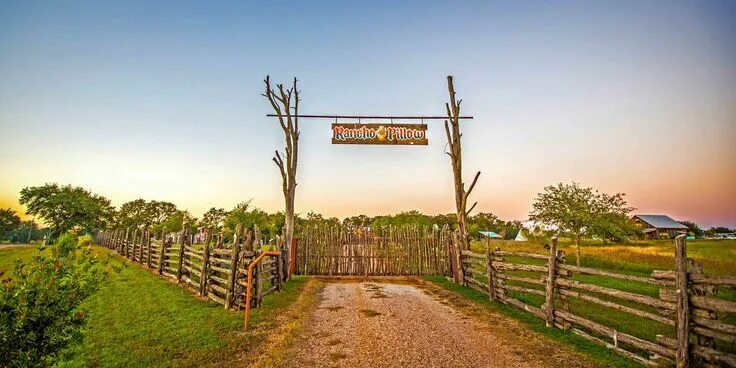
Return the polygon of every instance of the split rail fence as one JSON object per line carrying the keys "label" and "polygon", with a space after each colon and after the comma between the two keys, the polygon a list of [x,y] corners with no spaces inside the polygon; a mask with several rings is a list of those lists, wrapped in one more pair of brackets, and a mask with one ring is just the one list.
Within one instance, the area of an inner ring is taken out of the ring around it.
{"label": "split rail fence", "polygon": [[[547,326],[567,330],[585,338],[604,345],[618,353],[649,366],[676,366],[736,367],[736,303],[720,297],[724,295],[736,296],[736,277],[705,275],[699,264],[687,258],[685,237],[676,238],[675,271],[654,271],[650,277],[638,276],[567,264],[564,251],[557,249],[557,238],[552,239],[548,255],[506,252],[488,247],[484,255],[461,250],[461,265],[458,278],[467,286],[487,294],[491,300],[507,304],[530,313],[546,321]],[[642,319],[652,321],[646,328],[631,328]],[[623,318],[615,319],[610,316],[623,312]]]}
{"label": "split rail fence", "polygon": [[[246,230],[239,224],[231,243],[227,242],[221,234],[215,234],[212,228],[206,230],[203,243],[193,244],[194,237],[186,229],[179,233],[171,234],[161,233],[153,234],[146,228],[103,230],[96,235],[96,243],[109,249],[128,259],[141,265],[187,288],[203,298],[207,298],[222,305],[227,309],[240,309],[245,307],[248,266],[262,253],[258,227]],[[253,295],[251,299],[251,307],[259,307],[265,296],[273,292],[282,290],[284,282],[287,278],[286,266],[283,249],[280,256],[273,256],[255,266],[252,281]]]}
{"label": "split rail fence", "polygon": [[438,228],[410,226],[391,226],[377,229],[351,228],[339,226],[313,226],[300,229],[297,235],[296,264],[296,272],[303,275],[358,276],[445,275],[449,274],[449,251],[452,246],[451,240],[453,233],[448,227]]}

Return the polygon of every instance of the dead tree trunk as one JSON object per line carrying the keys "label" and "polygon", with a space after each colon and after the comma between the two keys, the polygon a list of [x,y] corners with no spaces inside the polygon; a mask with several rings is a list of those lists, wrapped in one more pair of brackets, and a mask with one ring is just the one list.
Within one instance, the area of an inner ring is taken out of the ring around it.
{"label": "dead tree trunk", "polygon": [[[300,134],[298,124],[298,109],[300,100],[299,96],[300,92],[297,87],[297,79],[293,78],[293,87],[285,89],[283,84],[277,84],[278,92],[271,87],[269,75],[265,80],[266,91],[263,95],[268,99],[278,118],[279,123],[284,133],[285,141],[285,152],[276,151],[273,160],[279,169],[282,179],[282,190],[285,201],[284,243],[286,248],[286,258],[291,260],[290,247],[293,237],[295,222],[295,197],[298,156],[298,142]],[[291,276],[287,269],[287,277]]]}
{"label": "dead tree trunk", "polygon": [[448,120],[445,120],[445,128],[448,144],[449,152],[445,152],[450,156],[452,166],[454,181],[456,209],[460,242],[456,246],[458,253],[462,249],[470,249],[469,235],[467,231],[467,217],[477,204],[477,201],[467,210],[467,200],[475,185],[480,175],[480,171],[477,172],[469,188],[466,191],[462,176],[462,165],[461,136],[459,122],[461,100],[456,100],[452,76],[447,77],[450,102],[446,106]]}

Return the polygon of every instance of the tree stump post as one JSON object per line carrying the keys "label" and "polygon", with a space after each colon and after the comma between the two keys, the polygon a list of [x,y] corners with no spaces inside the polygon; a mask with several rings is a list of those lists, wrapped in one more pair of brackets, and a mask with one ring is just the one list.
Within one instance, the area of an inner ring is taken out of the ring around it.
{"label": "tree stump post", "polygon": [[490,238],[486,237],[486,264],[488,280],[488,288],[489,300],[495,301],[496,297],[495,287],[494,282],[495,282],[493,272],[492,259],[493,255],[490,248]]}
{"label": "tree stump post", "polygon": [[188,242],[188,229],[185,223],[182,230],[182,235],[180,241],[180,246],[178,256],[177,279],[177,283],[181,283],[183,272],[183,264],[185,247]]}
{"label": "tree stump post", "polygon": [[147,230],[147,226],[141,229],[141,231],[140,244],[138,250],[137,261],[142,264],[144,263],[143,256],[143,250],[145,243],[145,239]]}
{"label": "tree stump post", "polygon": [[557,272],[557,237],[556,235],[551,238],[550,244],[548,266],[548,273],[546,286],[545,301],[546,308],[545,309],[545,321],[547,327],[554,327],[554,313],[555,305],[554,301],[555,293],[555,280]]}
{"label": "tree stump post", "polygon": [[[261,264],[254,265],[253,274],[253,278],[252,282],[254,283],[253,287],[254,291],[254,296],[251,301],[251,307],[258,307],[260,304],[260,299],[262,295],[262,269]],[[255,261],[260,255],[262,251],[259,249],[254,250],[254,256],[251,262]]]}
{"label": "tree stump post", "polygon": [[205,241],[203,251],[203,257],[201,273],[200,284],[200,296],[205,297],[207,294],[207,285],[209,269],[209,253],[210,243],[213,231],[212,227],[206,230]]}
{"label": "tree stump post", "polygon": [[158,273],[162,275],[165,262],[166,250],[168,245],[167,242],[165,229],[161,229],[161,246],[159,254]]}
{"label": "tree stump post", "polygon": [[676,284],[675,294],[677,299],[676,308],[676,335],[677,339],[676,360],[676,364],[677,368],[685,368],[689,367],[690,354],[689,353],[689,303],[688,284],[687,261],[687,255],[685,235],[678,235],[675,240],[675,262]]}
{"label": "tree stump post", "polygon": [[151,235],[148,229],[146,229],[146,235],[145,239],[146,249],[146,264],[147,268],[151,269],[151,243],[152,243],[151,239]]}
{"label": "tree stump post", "polygon": [[227,292],[226,296],[225,309],[229,309],[233,307],[235,296],[236,280],[238,260],[240,249],[240,242],[243,238],[243,224],[241,223],[236,226],[233,242],[233,245],[230,257],[231,257],[230,264],[230,275],[229,275]]}

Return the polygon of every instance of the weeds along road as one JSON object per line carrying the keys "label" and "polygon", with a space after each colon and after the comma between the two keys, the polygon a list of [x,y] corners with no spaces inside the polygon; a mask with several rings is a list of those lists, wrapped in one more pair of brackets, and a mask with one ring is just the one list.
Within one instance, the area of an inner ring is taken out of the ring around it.
{"label": "weeds along road", "polygon": [[590,367],[594,364],[580,354],[532,332],[519,323],[468,302],[454,294],[429,283],[411,279],[402,279],[399,283],[382,281],[326,281],[318,307],[312,312],[306,328],[285,355],[284,367],[318,366],[323,367],[576,367]]}

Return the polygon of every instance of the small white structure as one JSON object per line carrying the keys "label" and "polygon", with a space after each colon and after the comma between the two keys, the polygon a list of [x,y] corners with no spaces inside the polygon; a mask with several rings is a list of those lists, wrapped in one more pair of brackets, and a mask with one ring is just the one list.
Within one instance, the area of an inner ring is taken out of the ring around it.
{"label": "small white structure", "polygon": [[520,229],[515,238],[514,241],[528,241],[528,239],[522,234],[523,229]]}

